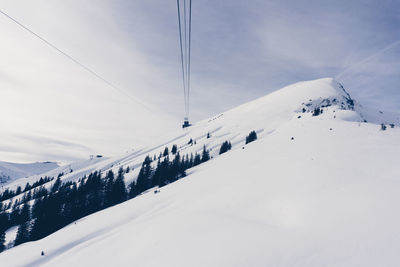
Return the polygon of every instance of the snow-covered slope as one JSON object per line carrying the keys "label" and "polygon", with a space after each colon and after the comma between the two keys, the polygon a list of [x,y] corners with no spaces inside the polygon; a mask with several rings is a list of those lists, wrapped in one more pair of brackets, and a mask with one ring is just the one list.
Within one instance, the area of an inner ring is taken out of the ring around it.
{"label": "snow-covered slope", "polygon": [[0,162],[0,185],[4,186],[5,184],[9,183],[14,180],[19,178],[28,177],[34,175],[39,175],[45,172],[47,172],[56,168],[59,167],[57,163],[51,162],[40,162],[24,164],[20,163]]}
{"label": "snow-covered slope", "polygon": [[[0,262],[6,266],[256,266],[398,266],[400,243],[399,216],[396,205],[400,200],[400,169],[397,162],[400,154],[400,121],[398,115],[366,109],[354,101],[338,83],[330,78],[298,83],[199,123],[185,130],[176,138],[153,147],[144,149],[115,158],[86,163],[63,176],[63,180],[74,180],[93,169],[105,170],[122,166],[138,166],[147,154],[157,154],[167,145],[178,144],[181,155],[202,150],[203,144],[212,150],[213,160],[189,170],[187,177],[165,187],[157,194],[149,192],[124,203],[84,218],[39,241],[24,244],[0,254]],[[219,147],[224,140],[230,140],[234,150],[217,157]],[[252,130],[256,130],[260,139],[244,146],[244,137]],[[137,173],[137,168],[126,180],[132,181]],[[324,110],[321,115],[313,116],[317,108]],[[191,138],[197,142],[189,147],[186,142]],[[381,130],[381,123],[387,124],[387,130]]]}

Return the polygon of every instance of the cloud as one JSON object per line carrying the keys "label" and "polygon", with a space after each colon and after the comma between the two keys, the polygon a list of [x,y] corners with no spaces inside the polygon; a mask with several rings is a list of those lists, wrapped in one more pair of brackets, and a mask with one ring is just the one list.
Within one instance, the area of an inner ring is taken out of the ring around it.
{"label": "cloud", "polygon": [[[45,136],[49,145],[46,150],[38,139],[35,143],[22,142],[14,155],[0,153],[0,160],[17,160],[24,161],[56,154],[62,158],[62,149],[51,151],[54,139],[68,142],[60,147],[69,147],[68,157],[84,157],[93,151],[113,155],[141,145],[151,143],[163,133],[170,135],[178,132],[183,114],[183,106],[176,4],[173,0],[136,1],[118,0],[112,1],[2,0],[2,9],[120,88],[124,93],[115,90],[44,44],[3,16],[0,16],[2,31],[0,38],[0,124],[2,134],[0,145],[7,146],[17,141],[16,136]],[[251,0],[247,1],[229,0],[213,1],[207,0],[193,2],[192,114],[192,120],[200,120],[271,92],[293,82],[324,77],[337,77],[358,101],[385,109],[400,110],[400,67],[400,47],[395,45],[400,35],[400,18],[397,11],[400,6],[397,2],[364,0],[348,1],[287,0],[279,1]],[[144,104],[131,101],[125,94]]]}

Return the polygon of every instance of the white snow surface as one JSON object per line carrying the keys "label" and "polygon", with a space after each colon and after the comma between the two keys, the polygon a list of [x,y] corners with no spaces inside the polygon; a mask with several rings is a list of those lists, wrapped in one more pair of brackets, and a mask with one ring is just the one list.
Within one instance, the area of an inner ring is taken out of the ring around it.
{"label": "white snow surface", "polygon": [[13,181],[14,180],[19,178],[28,177],[34,175],[39,175],[45,172],[47,172],[56,168],[60,166],[54,162],[49,162],[23,163],[13,163],[0,161],[0,185],[2,186]]}
{"label": "white snow surface", "polygon": [[[95,159],[77,163],[71,172],[63,176],[63,180],[75,180],[96,169],[105,171],[123,166],[137,167],[126,176],[127,183],[133,180],[145,155],[159,154],[166,145],[178,144],[181,155],[202,150],[203,144],[212,150],[213,159],[188,171],[187,177],[160,189],[161,193],[155,194],[151,190],[134,199],[83,218],[41,240],[20,245],[0,254],[1,266],[399,266],[400,262],[400,216],[396,208],[400,200],[400,168],[398,164],[400,153],[400,124],[399,115],[365,108],[352,100],[337,81],[327,78],[292,85],[204,121],[182,131],[180,136],[151,148],[145,148],[119,157]],[[233,150],[217,157],[219,146],[225,140],[231,141]],[[251,130],[257,130],[258,141],[244,145],[244,139]],[[310,111],[325,105],[322,115],[312,116]],[[197,141],[193,146],[185,145],[190,138]],[[387,130],[381,131],[381,123],[387,124]],[[209,131],[211,138],[205,138]]]}

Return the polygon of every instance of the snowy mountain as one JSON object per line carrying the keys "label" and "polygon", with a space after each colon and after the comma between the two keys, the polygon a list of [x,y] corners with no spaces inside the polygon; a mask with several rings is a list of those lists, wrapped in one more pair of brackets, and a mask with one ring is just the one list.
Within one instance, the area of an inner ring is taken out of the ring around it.
{"label": "snowy mountain", "polygon": [[[377,111],[362,106],[353,99],[338,82],[328,78],[313,81],[297,83],[182,130],[180,135],[164,142],[113,158],[95,158],[55,169],[43,174],[29,177],[30,182],[36,181],[42,176],[55,176],[62,172],[62,181],[76,181],[95,170],[106,171],[129,167],[135,169],[124,176],[127,183],[135,180],[146,155],[158,155],[164,148],[177,144],[181,156],[201,152],[205,145],[211,152],[212,160],[188,170],[185,178],[161,188],[156,195],[152,190],[124,203],[93,214],[77,221],[41,240],[23,244],[0,254],[1,266],[195,266],[398,266],[400,259],[398,252],[400,245],[400,217],[395,210],[400,199],[400,169],[397,163],[400,152],[400,114]],[[232,151],[218,156],[219,148],[224,141],[231,141]],[[245,138],[254,129],[257,133],[257,141],[245,145]],[[27,181],[20,179],[9,185],[11,189],[22,185]]]}
{"label": "snowy mountain", "polygon": [[19,178],[23,178],[28,177],[34,175],[39,175],[45,172],[47,172],[56,168],[60,166],[54,162],[44,162],[30,163],[24,164],[20,163],[0,162],[0,185],[3,186],[8,183]]}

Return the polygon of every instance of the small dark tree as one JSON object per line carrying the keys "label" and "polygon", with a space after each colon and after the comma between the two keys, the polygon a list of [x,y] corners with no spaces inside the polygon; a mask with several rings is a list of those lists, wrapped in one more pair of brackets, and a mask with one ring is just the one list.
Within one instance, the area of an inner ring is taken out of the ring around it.
{"label": "small dark tree", "polygon": [[387,127],[386,126],[385,124],[381,124],[381,130],[384,131],[385,131]]}
{"label": "small dark tree", "polygon": [[28,182],[25,187],[23,191],[25,192],[31,189],[31,187],[29,183],[30,182]]}
{"label": "small dark tree", "polygon": [[161,167],[161,160],[159,159],[157,163],[157,166],[154,172],[152,179],[152,185],[151,185],[152,187],[156,186],[160,186],[161,170],[160,165]]}
{"label": "small dark tree", "polygon": [[132,195],[136,196],[150,188],[151,184],[151,180],[150,180],[153,171],[151,165],[151,159],[147,156],[146,156],[138,175],[135,186],[133,187],[135,190]]}
{"label": "small dark tree", "polygon": [[177,152],[177,145],[175,144],[172,146],[171,153],[175,155]]}
{"label": "small dark tree", "polygon": [[10,215],[10,219],[11,225],[17,225],[21,223],[22,223],[20,219],[20,208],[18,206],[14,206]]}
{"label": "small dark tree", "polygon": [[207,138],[208,140],[211,136],[209,132],[207,134]]}
{"label": "small dark tree", "polygon": [[168,147],[165,147],[163,154],[163,156],[167,156],[169,153]]}
{"label": "small dark tree", "polygon": [[230,150],[231,148],[231,143],[228,141],[224,141],[226,142],[223,142],[220,148],[219,154],[222,154]]}
{"label": "small dark tree", "polygon": [[246,138],[246,144],[247,144],[256,140],[257,140],[257,135],[255,131],[251,131],[247,137]]}
{"label": "small dark tree", "polygon": [[10,221],[9,223],[9,217],[8,213],[4,212],[1,212],[0,215],[0,233],[5,231],[5,230],[9,228],[10,224],[9,226]]}
{"label": "small dark tree", "polygon": [[20,221],[23,222],[29,221],[30,219],[31,214],[30,213],[30,207],[29,203],[25,203],[22,208],[20,212]]}
{"label": "small dark tree", "polygon": [[18,186],[16,191],[15,195],[19,195],[21,193],[22,189],[20,186]]}
{"label": "small dark tree", "polygon": [[105,179],[105,205],[108,207],[112,205],[113,205],[112,197],[114,181],[114,174],[112,170],[109,170],[107,174]]}
{"label": "small dark tree", "polygon": [[5,249],[5,240],[6,242],[5,237],[5,233],[4,231],[0,231],[0,253],[4,251]]}
{"label": "small dark tree", "polygon": [[210,159],[209,152],[206,148],[205,144],[203,147],[203,150],[201,160],[202,163],[208,161]]}
{"label": "small dark tree", "polygon": [[128,199],[134,198],[136,195],[137,189],[136,191],[135,184],[136,184],[134,180],[130,185],[129,183],[128,192]]}
{"label": "small dark tree", "polygon": [[60,176],[59,176],[54,183],[51,189],[52,194],[53,193],[57,191],[61,185],[62,184]]}
{"label": "small dark tree", "polygon": [[197,165],[201,164],[201,157],[200,155],[196,153],[193,160],[193,166],[197,166]]}
{"label": "small dark tree", "polygon": [[315,108],[312,115],[315,116],[317,116],[323,113],[323,109],[322,109],[318,107],[319,108]]}
{"label": "small dark tree", "polygon": [[29,222],[24,222],[26,223],[21,224],[18,229],[17,232],[16,238],[14,244],[16,246],[18,245],[26,242],[29,241]]}
{"label": "small dark tree", "polygon": [[112,186],[111,194],[110,199],[111,197],[111,205],[119,204],[120,203],[126,200],[126,189],[124,179],[123,171],[122,167],[121,167],[118,172],[118,175],[114,182]]}

